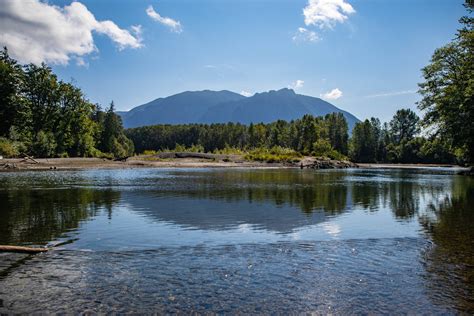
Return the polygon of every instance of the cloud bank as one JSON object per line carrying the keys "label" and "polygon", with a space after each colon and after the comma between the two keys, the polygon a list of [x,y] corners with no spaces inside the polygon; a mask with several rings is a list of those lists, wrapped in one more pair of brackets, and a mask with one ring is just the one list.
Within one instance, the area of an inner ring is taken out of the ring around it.
{"label": "cloud bank", "polygon": [[86,64],[82,57],[98,50],[94,43],[93,32],[107,36],[116,44],[119,50],[127,48],[138,48],[142,47],[140,26],[132,26],[130,31],[121,28],[110,20],[98,21],[85,5],[79,2],[73,2],[63,8],[36,0],[2,0],[0,7],[0,44],[9,48],[10,54],[21,62],[26,63],[32,62],[38,64],[42,62],[47,62],[55,64],[68,64],[71,58],[76,60],[78,64]]}
{"label": "cloud bank", "polygon": [[160,23],[166,26],[172,31],[177,33],[181,33],[183,29],[180,22],[168,17],[162,17],[159,13],[154,10],[153,6],[150,5],[146,10],[147,15],[155,21]]}
{"label": "cloud bank", "polygon": [[341,98],[343,94],[342,91],[337,88],[333,89],[332,90],[320,95],[320,97],[324,98],[325,99],[335,100]]}
{"label": "cloud bank", "polygon": [[307,6],[303,9],[304,21],[307,26],[312,25],[319,26],[321,29],[326,28],[331,28],[337,23],[343,23],[347,19],[349,14],[355,13],[354,9],[349,3],[344,0],[308,0]]}

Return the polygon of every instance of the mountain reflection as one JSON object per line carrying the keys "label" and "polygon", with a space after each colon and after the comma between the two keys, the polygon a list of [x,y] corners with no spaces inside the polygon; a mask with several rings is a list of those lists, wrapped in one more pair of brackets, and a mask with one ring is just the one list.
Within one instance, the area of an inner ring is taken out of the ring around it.
{"label": "mountain reflection", "polygon": [[[389,209],[397,220],[411,220],[422,217],[425,225],[431,226],[424,217],[429,205],[435,205],[444,196],[451,196],[455,190],[471,196],[466,192],[466,184],[458,185],[462,177],[430,174],[410,171],[336,170],[317,172],[290,169],[286,170],[220,170],[171,170],[99,171],[87,173],[25,174],[13,177],[6,177],[0,185],[0,244],[43,243],[56,239],[63,233],[77,228],[80,222],[92,217],[100,210],[106,210],[110,218],[118,201],[130,211],[142,214],[156,222],[166,222],[181,226],[205,230],[226,230],[244,224],[279,233],[288,233],[305,226],[317,224],[344,213],[360,209],[376,212],[382,209]],[[442,222],[443,217],[438,210],[440,206],[431,206],[433,213],[438,214],[433,223]]]}
{"label": "mountain reflection", "polygon": [[389,208],[396,219],[405,220],[412,219],[425,208],[421,201],[437,200],[441,194],[447,194],[446,176],[441,176],[403,171],[375,172],[358,171],[300,172],[293,170],[260,170],[240,171],[212,171],[187,173],[182,171],[172,172],[171,179],[162,179],[161,184],[147,190],[139,190],[123,191],[123,197],[130,205],[130,209],[135,210],[157,221],[170,222],[179,225],[201,229],[228,229],[243,223],[254,225],[267,230],[282,233],[287,233],[304,226],[316,224],[358,208],[377,211],[383,208]]}

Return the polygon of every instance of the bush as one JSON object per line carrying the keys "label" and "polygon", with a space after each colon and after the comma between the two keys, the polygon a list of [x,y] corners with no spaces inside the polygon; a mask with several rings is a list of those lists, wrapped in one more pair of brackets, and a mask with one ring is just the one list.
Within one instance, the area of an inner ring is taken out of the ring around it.
{"label": "bush", "polygon": [[322,139],[320,139],[313,144],[313,150],[312,154],[313,156],[322,157],[328,158],[336,160],[347,160],[348,158],[337,151],[333,148],[329,142],[329,141]]}
{"label": "bush", "polygon": [[144,150],[142,154],[145,155],[153,155],[157,154],[157,151],[153,150]]}
{"label": "bush", "polygon": [[235,154],[237,155],[246,153],[244,151],[238,148],[234,147],[227,146],[223,149],[216,149],[212,152],[215,154],[223,154],[228,155]]}
{"label": "bush", "polygon": [[201,145],[194,145],[194,144],[190,147],[186,147],[180,144],[176,144],[174,150],[172,151],[177,152],[189,152],[204,153],[205,151],[203,146]]}
{"label": "bush", "polygon": [[19,152],[18,147],[15,143],[5,138],[1,137],[0,138],[0,155],[4,156],[5,157],[10,158],[19,156]]}
{"label": "bush", "polygon": [[252,161],[259,161],[271,163],[276,163],[287,162],[291,163],[295,162],[299,162],[302,156],[301,154],[291,149],[285,148],[278,146],[276,146],[269,149],[265,148],[259,148],[249,151],[244,157],[244,159]]}

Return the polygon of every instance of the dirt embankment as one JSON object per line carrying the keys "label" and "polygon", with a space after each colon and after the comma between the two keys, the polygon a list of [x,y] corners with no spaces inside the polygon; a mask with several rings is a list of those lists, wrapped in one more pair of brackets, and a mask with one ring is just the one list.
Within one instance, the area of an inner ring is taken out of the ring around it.
{"label": "dirt embankment", "polygon": [[114,169],[137,168],[203,168],[221,167],[260,168],[304,168],[319,169],[352,168],[357,167],[356,164],[346,161],[339,161],[320,158],[308,157],[304,157],[300,162],[288,163],[271,163],[245,160],[242,155],[233,155],[183,152],[168,152],[145,156],[136,156],[121,160],[113,160],[97,158],[51,158],[47,159],[43,158],[38,159],[30,157],[19,159],[0,159],[0,171],[31,170],[70,170],[93,169]]}

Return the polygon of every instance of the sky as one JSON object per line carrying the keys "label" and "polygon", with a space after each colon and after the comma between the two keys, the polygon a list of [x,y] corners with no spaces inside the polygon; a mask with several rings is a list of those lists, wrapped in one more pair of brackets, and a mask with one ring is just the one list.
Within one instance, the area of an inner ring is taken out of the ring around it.
{"label": "sky", "polygon": [[450,41],[459,26],[458,19],[466,13],[461,0],[192,0],[83,0],[75,2],[62,0],[0,0],[0,44],[8,47],[11,55],[23,63],[48,63],[61,79],[81,87],[90,101],[106,106],[113,100],[117,110],[127,110],[157,98],[189,90],[229,90],[248,96],[258,92],[292,87],[296,93],[320,97],[363,120],[373,116],[387,122],[399,108],[416,109],[418,83],[422,81],[421,68],[428,64],[434,50]]}

